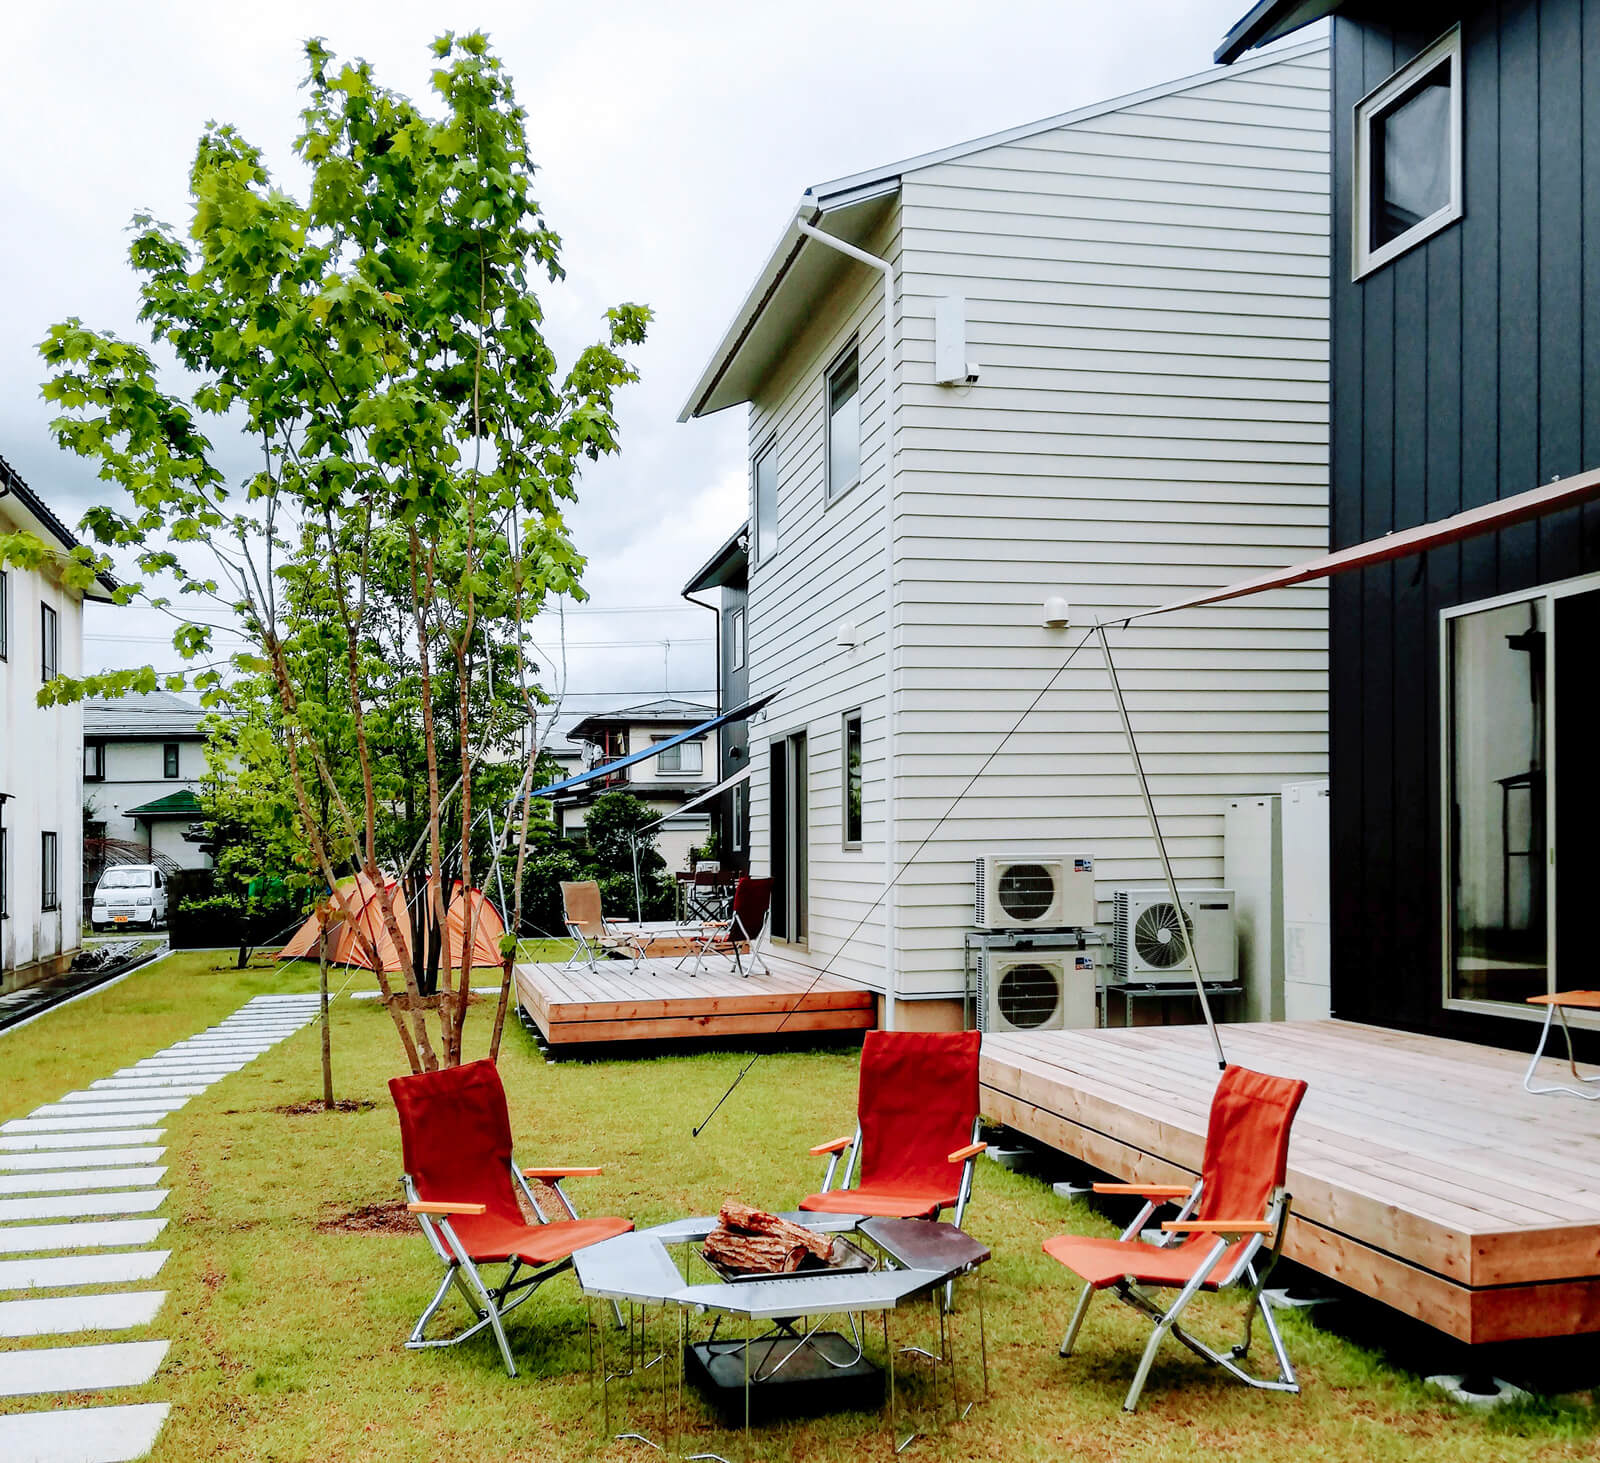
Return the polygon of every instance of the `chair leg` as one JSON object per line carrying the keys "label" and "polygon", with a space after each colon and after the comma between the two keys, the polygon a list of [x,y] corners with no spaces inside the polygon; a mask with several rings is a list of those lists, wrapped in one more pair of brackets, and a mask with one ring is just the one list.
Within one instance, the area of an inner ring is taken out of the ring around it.
{"label": "chair leg", "polygon": [[503,1326],[498,1307],[474,1267],[461,1267],[466,1270],[471,1284],[481,1300],[488,1320],[500,1350],[509,1376],[515,1379],[517,1371]]}
{"label": "chair leg", "polygon": [[412,1332],[407,1345],[415,1345],[421,1342],[428,1324],[439,1309],[450,1290],[457,1280],[457,1270],[454,1265],[447,1269],[435,1294],[421,1315]]}
{"label": "chair leg", "polygon": [[1192,1299],[1203,1287],[1204,1281],[1227,1248],[1227,1241],[1223,1238],[1201,1263],[1169,1307],[1159,1316],[1123,1405],[1126,1412],[1135,1411],[1159,1346]]}
{"label": "chair leg", "polygon": [[1085,1282],[1057,1354],[1065,1358],[1071,1354],[1095,1293],[1094,1287]]}

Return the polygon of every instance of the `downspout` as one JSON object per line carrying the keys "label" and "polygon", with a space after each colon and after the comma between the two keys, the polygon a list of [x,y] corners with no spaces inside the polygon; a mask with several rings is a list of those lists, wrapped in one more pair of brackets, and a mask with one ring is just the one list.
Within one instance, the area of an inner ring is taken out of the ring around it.
{"label": "downspout", "polygon": [[888,380],[885,438],[884,532],[885,538],[884,629],[884,890],[882,898],[884,929],[884,1028],[894,1030],[897,993],[896,965],[898,853],[896,831],[896,696],[895,671],[897,550],[896,529],[899,442],[898,427],[900,400],[901,354],[895,328],[896,272],[893,263],[826,233],[800,216],[794,221],[800,232],[821,244],[881,272],[883,279],[884,346]]}

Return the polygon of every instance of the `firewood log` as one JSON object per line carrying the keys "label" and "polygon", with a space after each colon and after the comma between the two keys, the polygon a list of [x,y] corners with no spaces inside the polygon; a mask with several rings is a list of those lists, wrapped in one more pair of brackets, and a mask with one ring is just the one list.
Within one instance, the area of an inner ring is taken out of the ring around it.
{"label": "firewood log", "polygon": [[729,1200],[722,1207],[719,1217],[725,1228],[744,1233],[770,1235],[803,1247],[824,1264],[832,1258],[833,1244],[831,1237],[818,1233],[768,1212],[759,1210],[735,1200]]}
{"label": "firewood log", "polygon": [[793,1273],[808,1255],[807,1248],[770,1235],[742,1233],[720,1228],[707,1236],[703,1244],[703,1252],[708,1259],[734,1270],[746,1273]]}

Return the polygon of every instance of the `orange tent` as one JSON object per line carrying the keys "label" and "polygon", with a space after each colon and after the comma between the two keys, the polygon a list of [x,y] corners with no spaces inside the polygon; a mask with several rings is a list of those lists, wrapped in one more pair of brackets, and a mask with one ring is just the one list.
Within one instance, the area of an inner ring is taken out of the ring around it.
{"label": "orange tent", "polygon": [[[374,969],[369,944],[375,944],[387,972],[400,973],[411,960],[411,920],[400,885],[392,880],[386,885],[401,936],[398,948],[389,933],[377,887],[362,873],[339,884],[350,919],[335,919],[328,928],[330,963]],[[500,966],[499,940],[505,928],[497,911],[480,890],[473,889],[473,966]],[[447,945],[440,958],[452,969],[460,968],[466,906],[457,880],[446,919]],[[279,954],[278,959],[317,958],[319,935],[318,917],[314,911]]]}

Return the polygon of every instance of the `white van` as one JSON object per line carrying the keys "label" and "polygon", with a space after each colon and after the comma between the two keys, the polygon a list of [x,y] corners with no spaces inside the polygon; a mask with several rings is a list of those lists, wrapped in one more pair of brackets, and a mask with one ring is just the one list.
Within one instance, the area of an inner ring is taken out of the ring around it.
{"label": "white van", "polygon": [[165,879],[161,870],[153,864],[117,865],[105,870],[96,886],[91,911],[91,925],[94,931],[143,924],[152,930],[166,923],[168,902]]}

